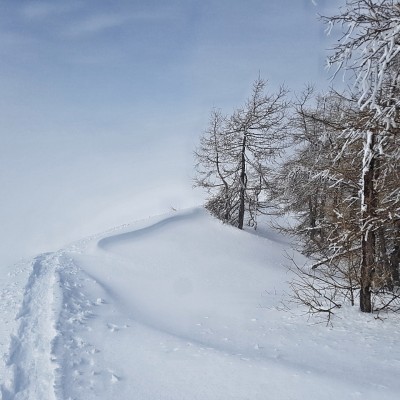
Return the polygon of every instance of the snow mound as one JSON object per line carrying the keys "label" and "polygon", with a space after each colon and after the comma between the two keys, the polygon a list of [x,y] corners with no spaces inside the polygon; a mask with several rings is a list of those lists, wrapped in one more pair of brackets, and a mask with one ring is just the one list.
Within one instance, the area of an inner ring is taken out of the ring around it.
{"label": "snow mound", "polygon": [[[346,310],[332,328],[308,323],[295,309],[293,313],[281,311],[280,306],[290,278],[284,265],[288,245],[276,234],[267,232],[261,237],[226,226],[213,219],[203,209],[192,209],[142,221],[114,232],[81,241],[55,253],[40,255],[32,262],[21,267],[27,277],[24,286],[14,292],[20,301],[16,322],[10,324],[10,332],[1,331],[0,341],[4,342],[11,336],[0,373],[2,399],[174,399],[358,399],[396,399],[400,390],[400,357],[398,320],[380,321],[351,309]],[[15,308],[9,286],[3,285],[2,293]]]}

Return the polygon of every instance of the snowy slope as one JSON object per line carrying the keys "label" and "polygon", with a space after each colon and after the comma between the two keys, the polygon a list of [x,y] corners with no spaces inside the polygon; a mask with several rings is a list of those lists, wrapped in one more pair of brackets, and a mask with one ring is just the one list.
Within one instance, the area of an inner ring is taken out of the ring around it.
{"label": "snowy slope", "polygon": [[220,224],[199,208],[146,220],[108,233],[80,241],[58,252],[39,255],[32,261],[22,262],[11,270],[8,277],[1,277],[0,310],[4,322],[0,332],[0,349],[2,356],[0,379],[2,399],[172,399],[359,399],[397,399],[400,391],[400,359],[398,319],[376,320],[368,315],[361,315],[354,309],[344,310],[331,328],[311,323],[298,314],[303,310],[281,311],[280,305],[290,277],[282,265],[285,261],[284,252],[289,249],[282,238],[267,232],[263,238]]}

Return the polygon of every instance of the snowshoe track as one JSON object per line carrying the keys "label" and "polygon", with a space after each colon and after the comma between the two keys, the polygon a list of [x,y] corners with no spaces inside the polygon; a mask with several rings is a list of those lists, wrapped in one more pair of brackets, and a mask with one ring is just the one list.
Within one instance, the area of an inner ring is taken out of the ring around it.
{"label": "snowshoe track", "polygon": [[16,335],[12,335],[7,366],[11,371],[11,379],[1,385],[2,400],[39,399],[53,400],[57,399],[54,388],[56,363],[55,365],[52,354],[53,341],[57,334],[56,326],[58,308],[57,303],[61,301],[62,295],[59,286],[57,270],[59,263],[57,254],[53,253],[39,255],[33,260],[31,273],[26,286],[22,305],[18,315],[19,327]]}

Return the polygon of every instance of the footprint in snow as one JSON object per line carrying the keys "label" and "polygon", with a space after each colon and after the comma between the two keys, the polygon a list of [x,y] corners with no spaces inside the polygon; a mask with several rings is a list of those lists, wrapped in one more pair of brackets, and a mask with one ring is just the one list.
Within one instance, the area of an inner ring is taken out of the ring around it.
{"label": "footprint in snow", "polygon": [[120,381],[121,379],[121,377],[116,374],[115,373],[114,371],[110,370],[107,371],[110,372],[111,375],[111,379],[110,379],[112,383],[116,383]]}
{"label": "footprint in snow", "polygon": [[122,329],[125,329],[129,327],[129,325],[119,326],[111,323],[107,323],[107,325],[108,329],[112,332],[117,332]]}
{"label": "footprint in snow", "polygon": [[108,329],[112,332],[118,332],[120,329],[117,325],[109,323],[107,325]]}

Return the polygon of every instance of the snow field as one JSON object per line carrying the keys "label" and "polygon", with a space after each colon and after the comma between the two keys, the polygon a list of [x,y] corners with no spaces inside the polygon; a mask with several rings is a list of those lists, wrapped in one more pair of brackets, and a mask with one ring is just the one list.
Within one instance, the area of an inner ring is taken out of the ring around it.
{"label": "snow field", "polygon": [[[400,360],[398,318],[379,320],[346,307],[330,327],[307,320],[298,307],[287,313],[281,310],[281,302],[288,288],[284,252],[290,250],[283,238],[266,229],[261,237],[220,224],[199,208],[142,221],[114,232],[83,240],[55,253],[38,256],[32,263],[21,266],[14,293],[8,288],[0,293],[9,300],[2,310],[10,312],[20,304],[16,322],[10,321],[10,329],[4,329],[0,337],[5,361],[0,370],[6,378],[0,377],[3,399],[174,399],[359,399],[398,399]],[[13,333],[11,342],[6,338],[9,332]]]}

